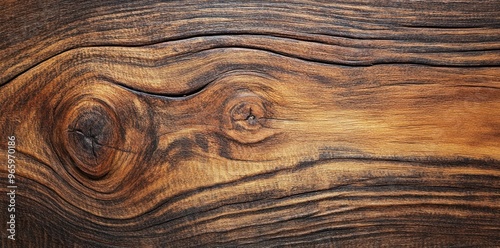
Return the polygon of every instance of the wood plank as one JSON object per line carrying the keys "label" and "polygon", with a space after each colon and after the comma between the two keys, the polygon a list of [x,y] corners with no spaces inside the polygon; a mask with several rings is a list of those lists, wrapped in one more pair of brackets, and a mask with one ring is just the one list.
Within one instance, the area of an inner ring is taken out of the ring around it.
{"label": "wood plank", "polygon": [[52,0],[42,4],[36,1],[4,2],[0,12],[0,127],[2,223],[9,222],[8,137],[16,137],[16,241],[9,240],[4,230],[0,247],[62,247],[75,246],[108,247],[263,247],[276,246],[305,247],[454,246],[493,247],[500,242],[500,6],[496,1],[433,1],[404,3],[383,1],[253,1],[237,2],[171,1],[72,3]]}

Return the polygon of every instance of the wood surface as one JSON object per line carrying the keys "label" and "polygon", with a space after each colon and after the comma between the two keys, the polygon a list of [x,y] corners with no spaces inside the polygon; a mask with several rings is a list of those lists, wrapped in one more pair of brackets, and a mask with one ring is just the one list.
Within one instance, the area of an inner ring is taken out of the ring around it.
{"label": "wood surface", "polygon": [[[121,1],[5,0],[0,3],[0,109],[1,247],[452,247],[498,247],[500,243],[500,5],[498,1],[355,1]],[[16,178],[16,241],[7,239],[7,147],[9,135],[17,137]]]}

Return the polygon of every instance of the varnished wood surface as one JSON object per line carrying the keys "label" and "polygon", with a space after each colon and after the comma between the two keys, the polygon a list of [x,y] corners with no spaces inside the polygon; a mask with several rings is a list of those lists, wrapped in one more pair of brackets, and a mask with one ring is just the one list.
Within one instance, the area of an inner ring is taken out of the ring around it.
{"label": "varnished wood surface", "polygon": [[0,131],[1,223],[7,222],[7,136],[17,136],[16,242],[7,239],[3,225],[1,247],[330,247],[496,247],[500,242],[500,5],[497,1],[243,1],[239,2],[221,1],[3,1],[0,5]]}

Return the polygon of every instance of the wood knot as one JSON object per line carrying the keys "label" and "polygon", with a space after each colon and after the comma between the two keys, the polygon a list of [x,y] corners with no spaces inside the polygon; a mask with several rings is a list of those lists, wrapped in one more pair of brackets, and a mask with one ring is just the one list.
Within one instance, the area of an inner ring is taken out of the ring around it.
{"label": "wood knot", "polygon": [[245,101],[238,104],[231,109],[230,114],[234,129],[256,130],[261,129],[265,120],[265,110],[261,102],[251,102]]}
{"label": "wood knot", "polygon": [[68,89],[62,89],[48,104],[49,114],[41,113],[45,115],[39,129],[50,142],[53,154],[51,162],[65,171],[66,180],[75,185],[82,185],[99,193],[114,194],[118,188],[126,189],[131,181],[137,179],[137,170],[141,170],[143,164],[148,163],[149,156],[143,156],[156,149],[155,128],[151,121],[151,116],[148,110],[148,105],[137,98],[135,94],[100,79],[91,79]]}
{"label": "wood knot", "polygon": [[90,98],[69,104],[62,111],[60,115],[60,123],[57,123],[60,131],[59,136],[61,137],[56,137],[58,150],[62,152],[61,157],[65,158],[73,165],[75,169],[91,179],[100,179],[110,172],[114,154],[116,150],[114,147],[120,144],[122,140],[120,124],[112,108],[104,102],[97,99]]}
{"label": "wood knot", "polygon": [[246,92],[240,92],[234,97],[226,101],[225,106],[225,113],[222,124],[225,134],[231,138],[241,143],[254,143],[259,142],[272,135],[267,125],[271,113],[268,109],[267,102],[260,96],[254,93],[244,91]]}

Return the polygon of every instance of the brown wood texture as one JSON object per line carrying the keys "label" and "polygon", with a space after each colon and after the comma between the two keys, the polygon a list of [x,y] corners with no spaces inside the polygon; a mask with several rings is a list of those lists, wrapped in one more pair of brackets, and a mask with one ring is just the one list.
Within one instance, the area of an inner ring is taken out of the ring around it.
{"label": "brown wood texture", "polygon": [[[500,245],[500,5],[498,1],[356,1],[61,1],[5,1],[0,2],[0,155],[2,247],[400,247],[494,247]],[[16,136],[16,241],[7,239],[7,152],[8,136]]]}

